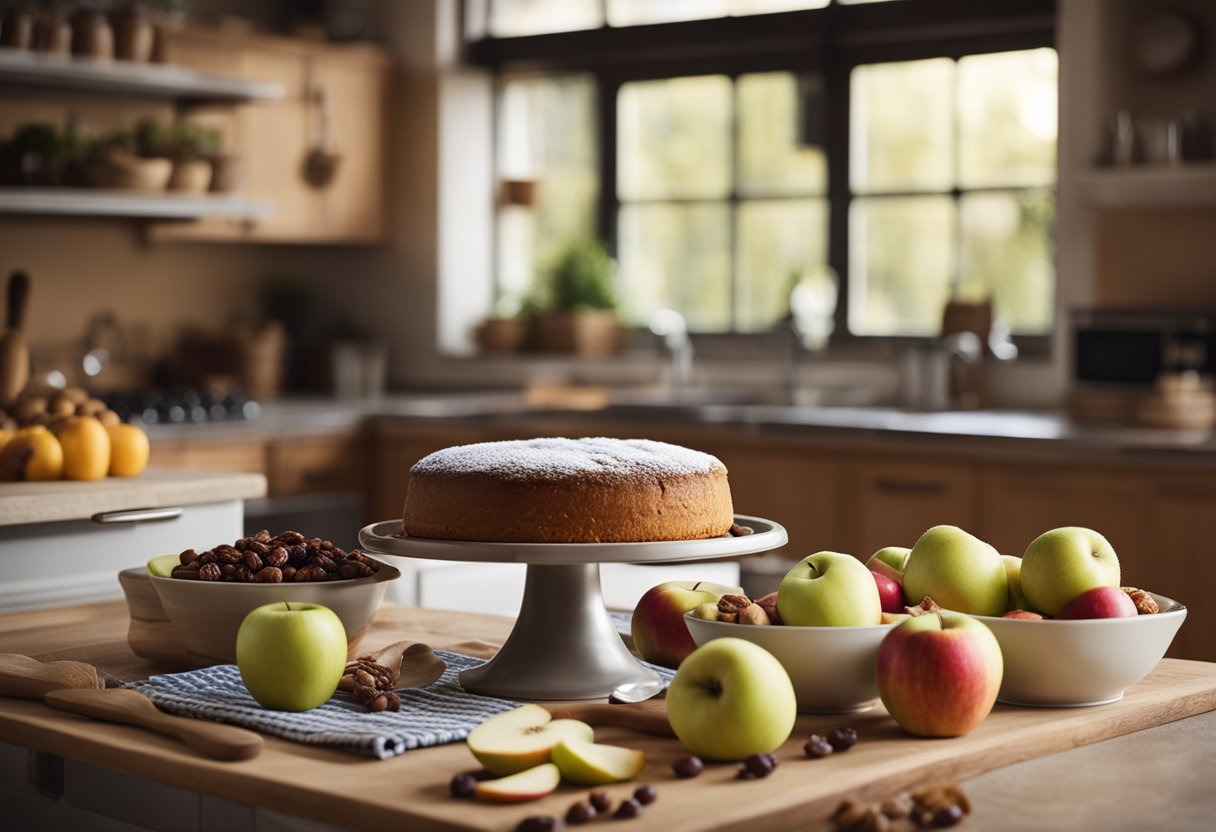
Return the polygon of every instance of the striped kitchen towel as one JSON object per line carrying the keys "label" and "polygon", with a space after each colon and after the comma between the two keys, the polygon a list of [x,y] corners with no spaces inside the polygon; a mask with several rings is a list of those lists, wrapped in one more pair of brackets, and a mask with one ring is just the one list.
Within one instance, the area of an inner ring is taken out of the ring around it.
{"label": "striped kitchen towel", "polygon": [[[467,693],[459,684],[459,672],[480,665],[485,660],[443,650],[434,651],[448,665],[440,679],[425,688],[397,690],[401,700],[401,711],[370,713],[349,694],[340,691],[318,708],[298,713],[269,710],[258,704],[246,690],[236,665],[219,665],[181,673],[158,675],[128,685],[149,697],[160,709],[170,713],[232,724],[302,743],[337,748],[381,759],[389,759],[409,750],[459,741],[486,718],[519,706],[516,701]],[[674,671],[648,665],[669,681]]]}

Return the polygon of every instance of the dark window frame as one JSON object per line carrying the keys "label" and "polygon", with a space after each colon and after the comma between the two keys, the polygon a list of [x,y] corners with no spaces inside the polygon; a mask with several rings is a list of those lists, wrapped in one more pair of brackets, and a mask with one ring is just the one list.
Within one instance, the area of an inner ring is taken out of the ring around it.
{"label": "dark window frame", "polygon": [[[465,43],[465,61],[501,73],[587,72],[596,77],[600,186],[597,232],[614,250],[617,243],[616,97],[622,83],[699,74],[723,74],[737,80],[738,74],[778,70],[821,73],[825,84],[827,136],[828,263],[841,278],[833,344],[842,346],[878,343],[897,345],[922,341],[921,337],[857,335],[848,331],[849,253],[849,146],[850,74],[856,66],[942,57],[958,60],[968,55],[1055,46],[1056,0],[901,0],[897,2],[854,5],[831,5],[820,9],[613,28],[606,25],[597,29],[507,38],[486,37]],[[1051,335],[1022,336],[1015,339],[1025,356],[1045,356],[1049,349]],[[757,339],[755,333],[716,333],[699,337],[725,343]],[[957,200],[962,190],[956,187],[950,194]]]}

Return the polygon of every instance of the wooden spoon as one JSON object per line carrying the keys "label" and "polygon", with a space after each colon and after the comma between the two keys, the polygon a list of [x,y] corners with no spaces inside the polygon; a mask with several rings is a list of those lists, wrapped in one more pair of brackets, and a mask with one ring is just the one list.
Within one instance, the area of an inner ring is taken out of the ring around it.
{"label": "wooden spoon", "polygon": [[65,689],[48,692],[44,700],[54,708],[98,719],[137,726],[180,739],[203,754],[216,760],[233,761],[249,759],[258,755],[264,749],[264,740],[259,734],[242,728],[167,714],[160,711],[147,696],[130,689],[91,690],[87,689]]}
{"label": "wooden spoon", "polygon": [[72,661],[59,661],[46,663],[21,654],[2,653],[0,657],[0,694],[42,700],[48,692],[66,688],[103,689],[105,684],[97,669],[89,664]]}
{"label": "wooden spoon", "polygon": [[0,407],[6,406],[15,400],[27,384],[29,376],[29,358],[28,347],[22,332],[29,289],[29,278],[24,272],[16,271],[10,277],[8,284],[7,311],[7,329],[0,338]]}
{"label": "wooden spoon", "polygon": [[[446,664],[427,644],[410,641],[400,641],[391,644],[373,653],[360,656],[359,659],[369,659],[389,669],[392,689],[424,687],[438,680],[446,669]],[[354,690],[345,680],[338,686],[344,690]]]}
{"label": "wooden spoon", "polygon": [[657,736],[671,737],[675,736],[667,717],[663,700],[656,700],[660,705],[647,703],[627,704],[583,703],[556,705],[545,705],[555,719],[576,719],[593,726],[606,726],[619,727]]}

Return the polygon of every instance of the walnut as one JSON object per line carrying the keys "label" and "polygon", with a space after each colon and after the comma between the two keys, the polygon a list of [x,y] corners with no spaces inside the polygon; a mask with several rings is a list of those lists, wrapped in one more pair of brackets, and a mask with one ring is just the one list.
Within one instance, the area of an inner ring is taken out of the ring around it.
{"label": "walnut", "polygon": [[754,625],[770,625],[771,621],[767,613],[763,607],[756,603],[752,603],[738,614],[738,623]]}
{"label": "walnut", "polygon": [[1156,601],[1144,590],[1134,587],[1126,587],[1120,587],[1131,599],[1135,604],[1138,614],[1154,614],[1159,612],[1159,607]]}
{"label": "walnut", "polygon": [[731,594],[721,597],[718,602],[719,621],[734,623],[738,621],[740,613],[752,604],[751,600],[744,595]]}
{"label": "walnut", "polygon": [[938,612],[943,608],[930,597],[926,595],[918,605],[905,607],[907,614],[914,616],[930,613]]}

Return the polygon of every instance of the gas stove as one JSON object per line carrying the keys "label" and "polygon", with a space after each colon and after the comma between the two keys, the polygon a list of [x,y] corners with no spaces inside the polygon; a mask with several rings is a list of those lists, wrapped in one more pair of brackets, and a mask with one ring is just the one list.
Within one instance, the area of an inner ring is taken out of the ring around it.
{"label": "gas stove", "polygon": [[100,398],[125,421],[146,425],[159,424],[184,425],[256,419],[261,413],[261,406],[257,401],[247,398],[243,391],[235,388],[221,389],[195,388],[161,388],[152,390],[113,392]]}

